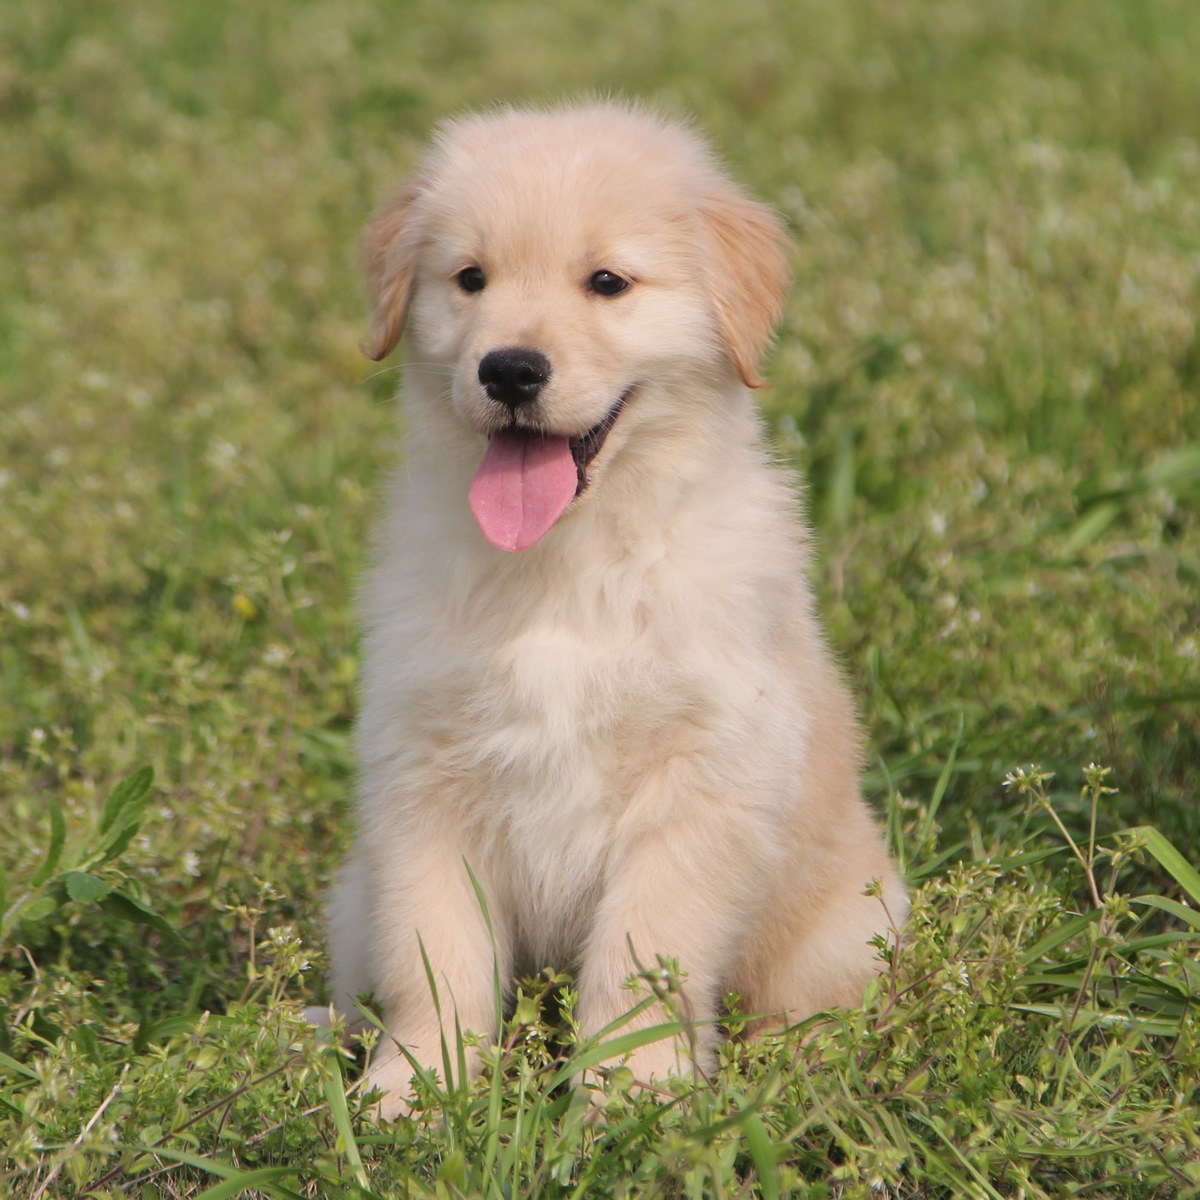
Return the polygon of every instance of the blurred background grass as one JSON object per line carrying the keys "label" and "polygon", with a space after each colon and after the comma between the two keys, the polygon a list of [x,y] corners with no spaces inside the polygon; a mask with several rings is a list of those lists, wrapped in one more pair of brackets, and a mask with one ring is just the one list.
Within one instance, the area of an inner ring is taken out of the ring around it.
{"label": "blurred background grass", "polygon": [[8,831],[0,857],[14,870],[41,846],[47,792],[84,816],[117,776],[146,761],[158,769],[164,819],[133,848],[149,876],[186,909],[255,872],[278,883],[283,913],[313,929],[320,879],[336,856],[346,799],[356,651],[351,606],[380,471],[394,457],[393,366],[375,370],[357,354],[363,313],[353,247],[366,213],[412,167],[436,119],[475,105],[612,92],[694,114],[739,177],[782,211],[795,230],[797,279],[763,405],[781,453],[806,472],[826,611],[872,735],[869,790],[916,812],[953,758],[940,818],[948,848],[1034,836],[998,783],[1008,766],[1035,759],[1058,772],[1069,814],[1087,761],[1110,764],[1121,790],[1102,817],[1106,828],[1148,819],[1185,847],[1199,844],[1200,384],[1200,9],[1190,0],[768,2],[576,0],[547,4],[462,0],[65,3],[5,5],[0,16],[0,800]]}
{"label": "blurred background grass", "polygon": [[[798,1048],[734,1047],[716,1089],[633,1114],[627,1137],[589,1141],[529,1064],[552,1030],[518,1022],[510,1034],[503,1124],[464,1105],[442,1143],[404,1125],[359,1139],[381,1193],[451,1186],[515,1195],[575,1179],[598,1196],[657,1186],[741,1195],[815,1181],[813,1195],[940,1194],[998,1196],[985,1177],[1026,1194],[1195,1195],[1195,913],[1172,900],[1187,874],[1116,843],[1123,895],[1157,889],[1133,917],[1119,895],[1099,918],[1041,799],[1087,844],[1087,763],[1111,766],[1098,833],[1149,821],[1193,859],[1200,841],[1200,6],[1192,0],[738,0],[559,0],[554,5],[494,0],[61,0],[0,4],[0,997],[0,1187],[40,1196],[139,1179],[148,1195],[181,1152],[203,1154],[205,1169],[169,1175],[175,1195],[199,1195],[211,1173],[275,1163],[296,1185],[349,1196],[364,1179],[336,1065],[297,1029],[291,1002],[318,995],[319,896],[345,839],[357,650],[352,605],[381,473],[395,457],[395,363],[376,368],[358,355],[364,313],[353,246],[367,213],[413,166],[437,118],[483,104],[614,93],[695,115],[739,178],[780,209],[794,230],[797,280],[761,401],[778,452],[806,475],[823,606],[871,735],[867,790],[888,809],[918,891],[898,984]],[[1049,790],[1001,786],[1006,771],[1034,760],[1056,774]],[[142,763],[156,769],[125,789],[122,811],[104,796]]]}

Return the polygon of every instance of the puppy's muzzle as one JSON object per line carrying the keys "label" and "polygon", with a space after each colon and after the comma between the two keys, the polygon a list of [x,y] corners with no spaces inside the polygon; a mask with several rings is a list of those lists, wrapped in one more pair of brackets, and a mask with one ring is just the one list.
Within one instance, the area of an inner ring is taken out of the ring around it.
{"label": "puppy's muzzle", "polygon": [[551,374],[550,360],[538,350],[526,347],[514,347],[490,351],[480,361],[478,369],[479,382],[491,399],[503,404],[514,412],[520,407],[535,402]]}

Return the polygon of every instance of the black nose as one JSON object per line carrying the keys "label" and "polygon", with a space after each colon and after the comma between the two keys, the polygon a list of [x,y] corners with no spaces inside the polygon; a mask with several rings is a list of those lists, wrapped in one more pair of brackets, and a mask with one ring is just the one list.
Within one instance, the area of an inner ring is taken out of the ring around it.
{"label": "black nose", "polygon": [[491,351],[481,359],[478,370],[478,378],[489,397],[514,409],[535,400],[552,373],[548,357],[535,349],[518,347]]}

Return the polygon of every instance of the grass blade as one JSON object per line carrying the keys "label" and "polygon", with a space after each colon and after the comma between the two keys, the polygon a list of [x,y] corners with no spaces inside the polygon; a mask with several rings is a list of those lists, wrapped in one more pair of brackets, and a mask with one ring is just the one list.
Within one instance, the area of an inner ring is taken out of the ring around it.
{"label": "grass blade", "polygon": [[743,1134],[750,1157],[754,1164],[763,1198],[767,1200],[777,1200],[779,1193],[778,1167],[775,1154],[767,1129],[757,1112],[746,1112],[743,1124]]}
{"label": "grass blade", "polygon": [[950,779],[954,770],[964,733],[964,719],[960,713],[958,729],[948,757],[939,776],[922,825],[920,840],[920,845],[926,845],[930,837],[935,818],[946,793]]}
{"label": "grass blade", "polygon": [[1135,826],[1123,832],[1140,838],[1155,859],[1184,889],[1193,902],[1200,906],[1200,874],[1168,839],[1152,826]]}
{"label": "grass blade", "polygon": [[1200,912],[1176,901],[1154,895],[1144,895],[1130,899],[1130,903],[1156,908],[1175,917],[1193,929],[1200,932]]}
{"label": "grass blade", "polygon": [[326,1056],[327,1071],[323,1084],[326,1100],[353,1177],[360,1187],[367,1190],[369,1183],[353,1129],[346,1100],[344,1081],[339,1057],[336,1051],[331,1050]]}
{"label": "grass blade", "polygon": [[66,835],[66,822],[60,805],[56,797],[50,795],[48,802],[51,830],[50,842],[45,859],[30,881],[31,888],[38,888],[49,879],[56,869],[60,859]]}
{"label": "grass blade", "polygon": [[302,1200],[299,1193],[274,1185],[299,1174],[299,1169],[294,1167],[265,1167],[238,1172],[199,1194],[195,1200],[231,1200],[252,1189],[263,1189],[269,1194],[283,1197],[287,1200]]}
{"label": "grass blade", "polygon": [[1054,924],[1045,935],[1022,955],[1022,964],[1028,966],[1038,961],[1051,951],[1080,935],[1088,926],[1096,923],[1101,915],[1100,910],[1093,910]]}
{"label": "grass blade", "polygon": [[194,1200],[228,1200],[251,1188],[262,1188],[270,1195],[282,1197],[286,1200],[304,1200],[300,1194],[279,1185],[286,1179],[296,1180],[300,1176],[302,1168],[294,1166],[276,1166],[247,1170],[238,1168],[231,1163],[211,1159],[204,1156],[157,1145],[153,1146],[117,1143],[113,1148],[175,1162],[219,1177],[223,1182],[197,1195]]}
{"label": "grass blade", "polygon": [[553,1077],[548,1087],[553,1088],[559,1086],[578,1073],[604,1062],[620,1058],[645,1045],[686,1032],[687,1024],[681,1021],[659,1023],[588,1047],[570,1058],[566,1065]]}

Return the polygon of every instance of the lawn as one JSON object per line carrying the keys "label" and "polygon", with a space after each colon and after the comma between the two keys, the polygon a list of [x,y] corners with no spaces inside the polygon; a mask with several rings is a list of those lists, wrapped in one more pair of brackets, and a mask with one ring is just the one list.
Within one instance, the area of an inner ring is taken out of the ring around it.
{"label": "lawn", "polygon": [[[1200,10],[1193,0],[740,0],[559,0],[258,0],[62,0],[0,7],[0,1059],[0,1197],[134,1197],[1153,1197],[1200,1196]],[[761,403],[774,446],[806,476],[823,610],[871,736],[865,784],[914,888],[914,915],[859,1010],[831,1013],[769,1042],[728,1041],[713,1079],[646,1096],[613,1073],[599,1123],[563,1083],[593,1050],[571,1037],[568,977],[527,979],[482,1081],[467,1095],[426,1091],[423,1121],[376,1126],[357,1082],[361,1061],[313,1038],[297,1014],[324,994],[321,892],[346,843],[357,652],[353,605],[382,473],[403,451],[392,403],[397,370],[360,357],[365,318],[354,243],[369,210],[412,168],[433,122],[464,107],[600,93],[638,96],[698,119],[738,177],[781,211],[794,231],[796,282]]]}

